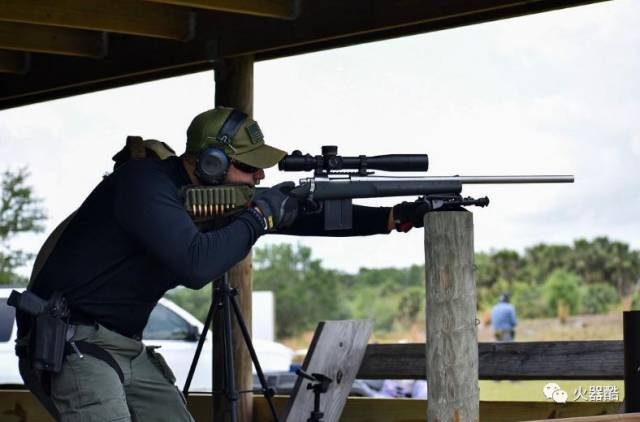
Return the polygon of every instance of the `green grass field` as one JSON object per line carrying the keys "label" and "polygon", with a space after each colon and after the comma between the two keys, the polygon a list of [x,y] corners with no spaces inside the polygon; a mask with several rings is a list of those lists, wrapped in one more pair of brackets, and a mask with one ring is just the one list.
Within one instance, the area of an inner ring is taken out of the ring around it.
{"label": "green grass field", "polygon": [[544,386],[550,382],[555,382],[568,394],[567,402],[621,402],[624,396],[624,382],[609,380],[592,380],[570,381],[563,380],[517,381],[498,381],[480,380],[480,401],[516,401],[553,402],[553,399],[546,398],[543,392]]}

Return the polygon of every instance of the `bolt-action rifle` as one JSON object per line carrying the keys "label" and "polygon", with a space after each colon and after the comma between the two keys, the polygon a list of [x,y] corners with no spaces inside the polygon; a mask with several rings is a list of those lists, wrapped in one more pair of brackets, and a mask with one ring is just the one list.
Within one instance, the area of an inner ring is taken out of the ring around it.
{"label": "bolt-action rifle", "polygon": [[494,176],[453,176],[449,177],[419,176],[374,176],[372,169],[393,172],[426,172],[428,168],[428,156],[424,154],[396,154],[368,157],[363,155],[356,157],[338,156],[336,146],[322,146],[322,155],[312,156],[308,154],[304,155],[297,150],[283,158],[279,163],[279,169],[283,171],[314,171],[314,177],[301,179],[300,184],[288,192],[291,196],[304,201],[307,212],[324,212],[325,230],[337,230],[352,228],[352,200],[356,198],[365,198],[419,195],[418,200],[424,202],[428,210],[456,210],[463,206],[486,206],[490,203],[487,196],[477,199],[461,196],[463,184],[563,183],[574,183],[573,175]]}

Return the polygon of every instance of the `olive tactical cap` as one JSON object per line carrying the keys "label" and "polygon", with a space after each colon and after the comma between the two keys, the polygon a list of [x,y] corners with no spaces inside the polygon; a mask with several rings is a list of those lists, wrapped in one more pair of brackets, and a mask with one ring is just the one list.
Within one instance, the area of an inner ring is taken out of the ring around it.
{"label": "olive tactical cap", "polygon": [[187,130],[187,137],[186,152],[197,154],[206,148],[214,146],[222,149],[232,160],[236,160],[250,166],[263,169],[274,166],[285,156],[286,152],[265,144],[263,135],[256,121],[247,117],[229,145],[217,141],[216,136],[233,109],[225,107],[218,107],[197,115],[193,120]]}

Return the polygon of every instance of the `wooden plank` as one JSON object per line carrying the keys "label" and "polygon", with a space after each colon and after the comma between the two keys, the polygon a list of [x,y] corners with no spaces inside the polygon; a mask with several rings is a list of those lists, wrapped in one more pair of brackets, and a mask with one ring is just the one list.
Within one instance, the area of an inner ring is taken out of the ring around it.
{"label": "wooden plank", "polygon": [[6,390],[0,389],[0,420],[8,422],[54,422],[54,420],[31,392],[27,390]]}
{"label": "wooden plank", "polygon": [[623,317],[624,375],[624,386],[627,393],[625,399],[625,412],[640,412],[640,335],[638,332],[640,329],[640,310],[624,311]]}
{"label": "wooden plank", "polygon": [[[575,341],[571,342],[524,342],[502,343],[479,343],[479,378],[498,380],[574,379],[615,380],[623,379],[624,373],[623,347],[621,341]],[[425,379],[426,365],[425,343],[419,344],[381,344],[369,345],[357,377],[364,379]]]}
{"label": "wooden plank", "polygon": [[28,71],[29,65],[29,55],[25,53],[13,51],[4,50],[0,50],[0,73],[24,74]]}
{"label": "wooden plank", "polygon": [[[564,404],[549,402],[537,402],[487,401],[479,403],[480,413],[480,422],[512,422],[529,420],[533,418],[541,419],[569,417],[580,417],[598,415],[612,415],[619,412],[620,403],[572,402]],[[428,406],[427,400],[413,399],[397,399],[348,397],[340,422],[425,422],[425,410]],[[256,397],[255,402],[255,412],[256,420],[263,422],[272,422],[266,401],[261,397]],[[274,402],[278,410],[282,409],[286,404],[287,397],[276,396]],[[211,420],[198,418],[197,413],[193,413],[197,421]],[[194,411],[190,401],[190,409]]]}
{"label": "wooden plank", "polygon": [[480,375],[484,379],[621,379],[624,372],[623,347],[621,341],[578,341],[576,342],[526,342],[504,343],[486,343],[480,347]]}
{"label": "wooden plank", "polygon": [[[528,420],[532,418],[546,419],[551,418],[614,414],[618,412],[620,405],[615,403],[582,402],[561,404],[549,402],[520,402],[501,401],[497,402],[480,402],[480,422],[511,422]],[[425,422],[425,410],[428,406],[427,400],[404,399],[368,398],[349,397],[346,404],[340,422]],[[256,420],[263,422],[272,422],[266,401],[261,397],[256,397],[255,402],[255,410]],[[274,402],[278,410],[282,409],[286,404],[287,397],[276,396]],[[199,419],[194,412],[197,421],[203,421],[211,419]],[[190,410],[194,410],[190,401]]]}
{"label": "wooden plank", "polygon": [[287,19],[294,19],[298,16],[300,7],[300,0],[146,0],[155,2],[196,8],[216,11],[236,13],[264,17]]}
{"label": "wooden plank", "polygon": [[[331,379],[327,391],[320,395],[319,411],[323,413],[322,420],[326,422],[335,422],[339,420],[366,348],[367,343],[373,329],[373,322],[368,320],[354,320],[350,321],[327,321],[319,323],[301,369],[311,375],[315,373],[320,374]],[[294,386],[291,403],[281,420],[295,422],[309,419],[314,408],[315,396],[313,390],[309,389],[310,381],[299,377]]]}
{"label": "wooden plank", "polygon": [[[248,56],[234,59],[226,62],[225,73],[216,72],[215,87],[215,105],[233,107],[238,109],[251,116],[253,112],[254,93],[253,86],[254,65],[253,57]],[[249,333],[251,333],[252,309],[252,251],[248,255],[231,269],[229,273],[230,286],[238,291],[236,298]],[[253,389],[252,361],[238,324],[234,322],[232,335],[234,350],[234,366],[236,390],[245,391]],[[237,404],[238,422],[249,422],[253,420],[253,394],[240,394]],[[214,382],[216,389],[221,389],[221,368],[219,359],[222,342],[221,336],[217,336],[214,329],[214,340],[215,344],[213,360]],[[225,398],[218,396],[218,400],[214,401],[215,412],[213,416],[214,420],[224,420],[228,402]],[[219,375],[214,375],[217,370]]]}
{"label": "wooden plank", "polygon": [[474,272],[473,213],[466,211],[426,213],[424,220],[426,287],[426,376],[429,385],[428,392],[429,405],[426,418],[430,421],[479,421],[478,351],[476,317],[476,290]]}
{"label": "wooden plank", "polygon": [[186,40],[192,37],[194,28],[194,14],[187,9],[168,5],[146,3],[138,0],[66,0],[62,3],[58,0],[3,0],[0,4],[0,20],[5,21],[111,32],[153,37],[175,40]]}
{"label": "wooden plank", "polygon": [[98,58],[103,57],[106,53],[106,34],[73,29],[66,29],[37,25],[8,22],[0,22],[0,48],[4,49],[74,56]]}
{"label": "wooden plank", "polygon": [[[241,18],[233,19],[217,19],[218,31],[222,33],[233,32],[235,36],[224,40],[220,48],[220,55],[228,57],[240,54],[256,54],[257,59],[283,57],[282,51],[287,51],[286,55],[354,44],[364,42],[375,41],[454,27],[524,15],[597,2],[601,0],[469,0],[461,1],[439,0],[407,0],[391,3],[387,0],[346,1],[340,0],[306,1],[298,18],[289,24],[276,21]],[[258,38],[250,34],[262,34]]]}
{"label": "wooden plank", "polygon": [[[585,417],[567,418],[557,419],[552,419],[556,421],[569,422],[603,422],[626,421],[632,421],[636,422],[640,421],[640,413],[630,413],[632,414],[610,415],[595,416]],[[539,420],[537,421],[528,421],[531,422],[543,422]]]}
{"label": "wooden plank", "polygon": [[[510,422],[537,419],[583,417],[599,415],[613,415],[626,422],[630,420],[628,415],[616,415],[619,411],[620,403],[572,402],[564,404],[549,402],[519,402],[502,401],[498,402],[480,402],[480,422]],[[424,410],[427,405],[427,400],[400,399],[361,398],[349,397],[340,422],[410,422],[425,421]],[[31,422],[54,422],[30,392],[26,390],[0,390],[0,420],[10,422],[26,421]],[[199,422],[207,422],[212,420],[211,394],[191,394],[188,400],[188,407],[195,420]],[[272,421],[266,400],[262,397],[256,397],[254,401],[254,419],[262,422]],[[276,409],[282,412],[286,406],[289,396],[275,396],[274,401]],[[588,420],[579,422],[601,422],[597,419]],[[566,422],[578,422],[569,418]]]}

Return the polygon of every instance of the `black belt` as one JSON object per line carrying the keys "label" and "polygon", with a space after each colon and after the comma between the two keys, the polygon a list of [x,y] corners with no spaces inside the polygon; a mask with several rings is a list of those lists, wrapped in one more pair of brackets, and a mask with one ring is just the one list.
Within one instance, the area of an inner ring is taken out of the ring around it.
{"label": "black belt", "polygon": [[[92,326],[96,327],[100,324],[94,319],[86,317],[87,318],[77,315],[72,315],[69,320],[69,324],[88,326]],[[133,339],[137,341],[141,341],[142,339],[140,335],[134,334],[129,335],[121,333],[111,328],[110,330],[125,337]]]}
{"label": "black belt", "polygon": [[97,322],[94,318],[88,317],[83,316],[82,314],[77,314],[73,313],[70,317],[69,319],[69,323],[77,325],[96,326],[97,326]]}

